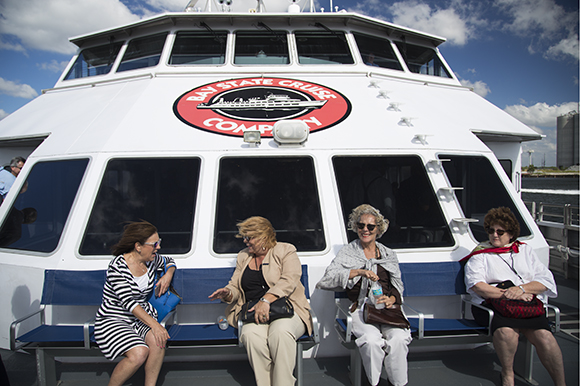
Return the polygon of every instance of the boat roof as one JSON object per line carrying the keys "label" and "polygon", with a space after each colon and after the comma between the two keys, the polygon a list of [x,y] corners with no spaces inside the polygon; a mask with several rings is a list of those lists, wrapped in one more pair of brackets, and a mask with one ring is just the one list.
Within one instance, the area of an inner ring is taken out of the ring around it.
{"label": "boat roof", "polygon": [[388,36],[397,33],[429,40],[436,47],[445,42],[445,38],[432,34],[427,33],[356,13],[344,12],[314,13],[236,13],[175,12],[171,13],[165,13],[124,25],[70,38],[69,40],[80,48],[96,39],[113,36],[117,39],[127,38],[139,30],[168,25],[174,25],[179,21],[196,20],[203,19],[204,23],[231,21],[240,17],[246,20],[255,19],[266,19],[281,22],[291,26],[294,20],[307,21],[316,21],[323,20],[329,22],[337,22],[346,26],[353,25],[364,25],[384,31]]}

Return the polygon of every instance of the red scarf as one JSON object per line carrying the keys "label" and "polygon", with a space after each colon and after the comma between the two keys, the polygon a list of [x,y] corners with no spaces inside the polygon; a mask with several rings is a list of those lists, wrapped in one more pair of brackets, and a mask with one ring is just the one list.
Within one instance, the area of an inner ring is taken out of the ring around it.
{"label": "red scarf", "polygon": [[466,262],[470,258],[475,255],[482,253],[499,253],[497,254],[509,252],[519,253],[519,245],[525,244],[517,240],[503,247],[488,247],[484,244],[480,244],[468,255],[460,260],[460,262]]}

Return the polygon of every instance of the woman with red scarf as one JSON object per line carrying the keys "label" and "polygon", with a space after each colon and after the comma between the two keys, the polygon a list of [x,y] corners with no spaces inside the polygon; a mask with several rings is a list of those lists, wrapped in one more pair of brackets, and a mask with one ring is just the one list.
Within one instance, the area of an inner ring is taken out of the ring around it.
{"label": "woman with red scarf", "polygon": [[[527,318],[506,317],[490,304],[494,299],[509,299],[531,301],[534,295],[545,304],[548,297],[557,297],[557,290],[553,275],[545,265],[541,263],[532,249],[526,244],[515,240],[519,235],[520,227],[516,218],[509,208],[501,207],[492,209],[484,217],[484,227],[489,236],[489,241],[478,245],[472,253],[462,260],[467,260],[465,268],[465,284],[474,301],[478,301],[495,311],[492,322],[493,344],[502,366],[501,376],[502,386],[514,386],[513,362],[518,343],[520,333],[524,334],[529,341],[536,347],[540,360],[548,371],[556,386],[565,385],[565,380],[562,354],[557,342],[551,332],[545,313],[539,316]],[[487,325],[487,312],[472,306],[472,312],[476,321],[483,325]],[[509,283],[503,286],[498,284]]]}

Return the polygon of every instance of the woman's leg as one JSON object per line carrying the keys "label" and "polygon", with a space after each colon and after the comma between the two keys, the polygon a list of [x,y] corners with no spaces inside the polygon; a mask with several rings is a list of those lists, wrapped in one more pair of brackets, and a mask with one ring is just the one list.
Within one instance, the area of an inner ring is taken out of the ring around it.
{"label": "woman's leg", "polygon": [[304,323],[296,313],[292,318],[285,318],[279,319],[271,323],[268,334],[268,345],[270,350],[272,361],[272,374],[271,372],[272,385],[279,386],[294,386],[296,380],[293,374],[296,362],[296,339],[303,335],[306,329]]}
{"label": "woman's leg", "polygon": [[503,386],[514,386],[515,381],[513,367],[514,357],[517,350],[519,338],[519,332],[509,327],[501,327],[496,330],[493,335],[493,342],[495,350],[499,358],[502,368],[501,374]]}
{"label": "woman's leg", "polygon": [[384,350],[386,354],[384,361],[385,370],[386,370],[389,381],[395,386],[402,386],[408,384],[408,367],[407,362],[408,346],[412,339],[409,329],[404,329],[385,325],[381,325],[382,334],[385,339],[385,345]]}
{"label": "woman's leg", "polygon": [[147,359],[149,351],[148,347],[144,346],[138,346],[129,350],[124,354],[125,358],[118,363],[114,369],[108,384],[110,386],[121,386],[136,372]]}
{"label": "woman's leg", "polygon": [[556,386],[565,386],[565,377],[562,353],[560,348],[554,336],[550,331],[543,329],[532,330],[530,329],[522,329],[522,332],[527,338],[536,348],[540,360],[549,373]]}
{"label": "woman's leg", "polygon": [[269,325],[260,325],[253,323],[245,323],[242,329],[240,339],[246,349],[250,363],[255,375],[257,386],[271,386],[271,374],[272,360],[271,358],[267,340]]}
{"label": "woman's leg", "polygon": [[154,386],[156,385],[159,373],[162,366],[165,353],[165,349],[157,346],[155,339],[150,330],[146,336],[145,340],[149,347],[149,354],[146,361],[145,366],[145,386]]}
{"label": "woman's leg", "polygon": [[358,309],[351,313],[353,321],[353,333],[357,338],[355,342],[359,350],[367,377],[371,385],[375,386],[379,383],[382,370],[383,362],[385,355],[383,348],[385,344],[383,337],[379,328],[375,325],[365,323],[362,317],[363,314],[362,309]]}

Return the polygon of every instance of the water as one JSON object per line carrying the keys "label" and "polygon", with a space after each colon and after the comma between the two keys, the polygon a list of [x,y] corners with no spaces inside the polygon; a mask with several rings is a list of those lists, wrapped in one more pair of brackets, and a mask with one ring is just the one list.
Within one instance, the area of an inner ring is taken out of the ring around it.
{"label": "water", "polygon": [[522,191],[521,196],[523,201],[528,202],[533,202],[556,205],[562,205],[569,204],[576,206],[580,206],[580,181],[578,177],[573,178],[565,177],[537,177],[539,178],[522,177]]}

